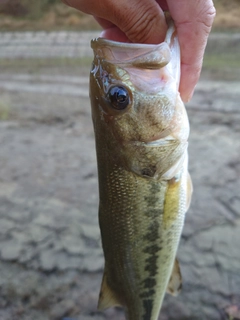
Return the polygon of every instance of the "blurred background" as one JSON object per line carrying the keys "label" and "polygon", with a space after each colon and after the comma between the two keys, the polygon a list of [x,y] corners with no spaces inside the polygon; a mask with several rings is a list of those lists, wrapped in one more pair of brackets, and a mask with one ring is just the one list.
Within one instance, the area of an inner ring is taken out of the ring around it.
{"label": "blurred background", "polygon": [[[88,78],[92,57],[90,40],[98,35],[100,29],[92,18],[67,7],[56,0],[0,0],[0,221],[0,320],[124,320],[122,309],[114,308],[100,313],[96,309],[103,268],[103,259],[97,218],[98,202],[97,175],[94,140],[88,93]],[[178,298],[166,296],[160,319],[167,320],[240,319],[240,156],[240,0],[215,0],[217,15],[205,56],[202,74],[193,98],[186,106],[191,124],[189,169],[193,180],[194,190],[192,204],[187,216],[178,255],[183,275],[183,289]]]}

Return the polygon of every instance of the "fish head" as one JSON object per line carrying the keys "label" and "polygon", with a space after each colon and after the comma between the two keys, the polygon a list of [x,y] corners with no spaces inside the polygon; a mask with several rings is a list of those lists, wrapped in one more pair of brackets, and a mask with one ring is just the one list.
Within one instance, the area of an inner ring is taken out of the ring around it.
{"label": "fish head", "polygon": [[96,135],[101,136],[102,143],[111,153],[114,160],[119,165],[141,176],[149,178],[169,178],[168,171],[176,171],[171,169],[179,162],[187,146],[187,140],[189,132],[189,126],[186,111],[178,91],[180,70],[180,54],[178,44],[175,38],[170,37],[169,43],[166,41],[158,45],[132,44],[120,43],[99,38],[92,41],[92,47],[94,51],[94,59],[90,77],[90,95],[92,107],[92,115]]}

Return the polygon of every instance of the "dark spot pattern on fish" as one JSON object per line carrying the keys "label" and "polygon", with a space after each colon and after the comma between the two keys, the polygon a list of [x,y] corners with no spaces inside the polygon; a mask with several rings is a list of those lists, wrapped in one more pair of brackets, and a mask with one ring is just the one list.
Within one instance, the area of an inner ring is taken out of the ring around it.
{"label": "dark spot pattern on fish", "polygon": [[148,227],[146,233],[143,237],[147,244],[143,249],[143,253],[145,254],[145,264],[144,269],[147,273],[147,277],[142,283],[143,289],[139,296],[142,300],[143,306],[144,311],[143,320],[147,320],[151,319],[153,307],[155,299],[157,282],[156,277],[158,273],[158,259],[159,253],[162,249],[161,245],[160,224],[159,218],[163,213],[163,207],[159,206],[159,199],[158,195],[162,187],[160,183],[153,182],[149,190],[149,194],[143,198],[148,203],[147,210],[143,213],[151,222]]}
{"label": "dark spot pattern on fish", "polygon": [[156,202],[156,196],[153,194],[151,194],[146,196],[145,195],[144,200],[150,204],[152,208]]}
{"label": "dark spot pattern on fish", "polygon": [[158,218],[161,214],[162,213],[158,210],[160,209],[153,208],[149,208],[147,212],[144,214],[148,217],[154,219]]}
{"label": "dark spot pattern on fish", "polygon": [[162,249],[161,247],[156,245],[152,245],[145,248],[144,251],[145,253],[149,253],[150,256],[145,260],[146,264],[145,267],[145,271],[148,271],[151,278],[156,276],[158,270],[158,266],[157,262],[158,258],[158,252]]}
{"label": "dark spot pattern on fish", "polygon": [[152,289],[156,284],[156,280],[154,278],[150,278],[150,277],[148,278],[143,281],[144,287],[144,288],[148,289]]}
{"label": "dark spot pattern on fish", "polygon": [[155,290],[153,289],[149,290],[148,292],[144,292],[139,295],[140,298],[149,298],[149,297],[154,295],[155,294]]}
{"label": "dark spot pattern on fish", "polygon": [[159,223],[158,221],[154,221],[149,227],[148,230],[149,230],[147,234],[145,234],[144,239],[151,242],[155,242],[159,237]]}
{"label": "dark spot pattern on fish", "polygon": [[143,307],[145,312],[142,318],[142,320],[147,320],[151,319],[152,312],[153,306],[153,300],[151,299],[144,299],[143,302]]}
{"label": "dark spot pattern on fish", "polygon": [[[148,205],[148,209],[144,214],[147,216],[149,216],[150,213],[156,210],[157,209],[154,209],[158,207],[159,197],[159,193],[161,190],[161,185],[158,183],[154,182],[151,184],[151,188],[149,190],[149,194],[144,197],[144,199]],[[158,209],[158,215],[161,214]],[[154,216],[156,213],[157,212],[154,212]]]}
{"label": "dark spot pattern on fish", "polygon": [[162,249],[161,247],[155,244],[148,246],[144,248],[143,252],[146,253],[150,254],[154,254]]}
{"label": "dark spot pattern on fish", "polygon": [[157,257],[158,259],[157,255],[154,255],[150,257],[145,260],[145,262],[149,263],[145,266],[145,271],[148,271],[150,277],[154,277],[157,273]]}

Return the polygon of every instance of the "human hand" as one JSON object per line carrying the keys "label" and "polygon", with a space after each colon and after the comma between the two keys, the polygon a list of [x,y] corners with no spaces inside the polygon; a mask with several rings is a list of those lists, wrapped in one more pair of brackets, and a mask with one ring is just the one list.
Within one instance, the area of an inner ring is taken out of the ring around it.
{"label": "human hand", "polygon": [[212,0],[155,0],[98,0],[63,0],[64,3],[83,12],[93,15],[104,30],[100,36],[116,41],[155,44],[160,43],[164,40],[167,28],[163,11],[169,11],[175,23],[177,30],[181,51],[181,77],[179,90],[182,98],[185,102],[191,99],[195,86],[199,78],[202,66],[203,57],[207,41],[215,15],[215,9]]}

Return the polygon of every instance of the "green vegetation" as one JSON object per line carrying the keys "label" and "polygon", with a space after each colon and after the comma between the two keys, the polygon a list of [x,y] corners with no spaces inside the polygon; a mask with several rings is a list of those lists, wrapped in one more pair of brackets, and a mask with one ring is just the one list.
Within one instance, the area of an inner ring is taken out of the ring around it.
{"label": "green vegetation", "polygon": [[204,67],[209,68],[209,67],[221,69],[226,68],[240,68],[240,52],[239,52],[235,54],[223,54],[225,53],[219,54],[205,54],[203,65]]}
{"label": "green vegetation", "polygon": [[0,99],[0,121],[5,121],[9,119],[10,111],[10,103],[6,100],[2,99],[1,101]]}
{"label": "green vegetation", "polygon": [[59,2],[59,0],[34,0],[36,1],[28,0],[10,0],[12,1],[7,1],[1,4],[0,5],[0,13],[9,14],[7,15],[18,17],[22,17],[33,18],[33,19],[41,17],[43,13],[47,11],[50,7],[52,5]]}
{"label": "green vegetation", "polygon": [[58,57],[50,58],[44,58],[22,59],[0,59],[0,64],[1,70],[8,69],[6,70],[10,70],[12,69],[16,71],[19,68],[27,68],[28,72],[31,72],[32,69],[34,72],[40,68],[45,67],[75,67],[79,68],[82,67],[89,66],[89,71],[93,58],[88,56],[89,57],[75,58],[56,58]]}
{"label": "green vegetation", "polygon": [[223,53],[219,54],[211,53],[207,53],[204,57],[202,73],[207,74],[212,80],[233,81],[239,81],[240,79],[240,53],[232,54]]}
{"label": "green vegetation", "polygon": [[4,1],[4,3],[0,2],[0,31],[5,31],[48,30],[88,30],[99,29],[99,26],[92,16],[87,15],[65,5],[59,0],[13,0],[9,1]]}

